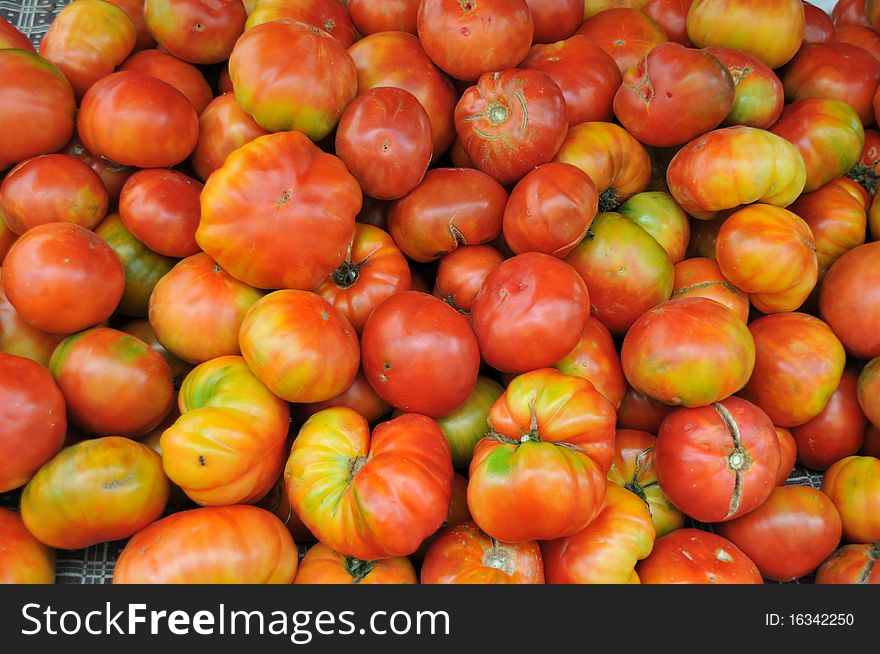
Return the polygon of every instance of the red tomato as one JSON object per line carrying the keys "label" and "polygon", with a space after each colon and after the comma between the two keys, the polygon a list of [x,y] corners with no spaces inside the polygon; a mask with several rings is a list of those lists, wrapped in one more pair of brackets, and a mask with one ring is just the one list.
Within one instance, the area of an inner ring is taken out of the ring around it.
{"label": "red tomato", "polygon": [[592,383],[595,387],[615,408],[619,407],[623,399],[627,386],[618,354],[611,335],[607,328],[598,320],[591,316],[585,324],[580,340],[571,352],[554,364],[555,368],[567,375],[584,378]]}
{"label": "red tomato", "polygon": [[[139,319],[123,324],[119,330],[132,335],[146,343],[164,359],[169,366],[175,382],[175,387],[179,386],[186,374],[194,367],[169,352],[158,340],[155,333],[148,320],[144,319]],[[172,407],[172,415],[176,410],[176,400]],[[161,431],[156,437],[161,436]]]}
{"label": "red tomato", "polygon": [[757,509],[737,519],[717,525],[718,533],[727,538],[744,551],[754,562],[764,577],[776,581],[790,581],[811,573],[836,549],[840,541],[842,531],[840,515],[831,500],[819,490],[804,486],[780,486],[775,488],[767,501]]}
{"label": "red tomato", "polygon": [[687,16],[692,0],[648,0],[640,10],[653,19],[664,30],[669,40],[687,47],[692,45],[687,34]]}
{"label": "red tomato", "polygon": [[501,542],[483,532],[476,523],[470,521],[443,529],[430,546],[423,562],[420,575],[422,584],[544,584],[544,567],[540,548],[537,542],[529,541],[513,544]]}
{"label": "red tomato", "polygon": [[736,287],[723,276],[716,262],[712,259],[699,257],[682,260],[674,266],[674,283],[672,295],[673,299],[684,297],[705,297],[719,302],[736,314],[746,324],[748,320],[749,310],[749,302],[748,295]]}
{"label": "red tomato", "polygon": [[657,432],[663,419],[676,408],[666,404],[640,393],[627,385],[626,393],[618,408],[617,425],[619,429],[629,429],[645,431],[652,434]]}
{"label": "red tomato", "polygon": [[118,70],[131,70],[150,75],[164,81],[178,90],[190,101],[197,113],[201,114],[213,97],[212,89],[198,68],[161,51],[152,49],[139,51],[124,61]]}
{"label": "red tomato", "polygon": [[822,9],[808,2],[802,1],[805,17],[803,40],[803,45],[807,45],[815,43],[820,43],[835,40],[835,27],[831,17]]}
{"label": "red tomato", "polygon": [[846,43],[860,47],[867,51],[877,59],[880,59],[880,36],[871,28],[855,25],[839,27],[831,40]]}
{"label": "red tomato", "polygon": [[832,18],[833,24],[837,27],[848,25],[861,25],[867,27],[872,27],[866,16],[865,11],[866,0],[837,0],[832,11]]}
{"label": "red tomato", "polygon": [[820,567],[816,574],[815,584],[880,584],[880,566],[876,565],[876,561],[880,558],[880,543],[856,544],[847,545],[837,550]]}
{"label": "red tomato", "polygon": [[[486,73],[512,68],[525,58],[533,39],[534,23],[526,0],[423,0],[419,7],[417,19],[417,30],[419,39],[427,54],[440,68],[452,77],[467,82],[473,82]],[[497,37],[503,33],[503,40]]]}
{"label": "red tomato", "polygon": [[732,75],[735,87],[735,95],[732,109],[724,121],[723,125],[743,125],[763,129],[767,129],[777,121],[783,109],[784,101],[784,90],[781,82],[775,73],[757,57],[735,49],[723,47],[709,47],[704,50],[710,53],[724,64]]}
{"label": "red tomato", "polygon": [[261,298],[249,309],[243,320],[239,337],[242,354],[252,371],[273,393],[290,402],[321,402],[337,396],[351,385],[359,368],[360,350],[356,332],[344,314],[318,295],[307,291],[293,290],[280,290]]}
{"label": "red tomato", "polygon": [[[343,261],[355,230],[355,218],[361,207],[362,197],[358,184],[338,158],[322,152],[300,132],[293,131],[263,136],[235,150],[208,180],[201,194],[201,220],[195,237],[200,247],[239,280],[259,288],[313,289]],[[279,239],[278,234],[297,234],[297,239]]]}
{"label": "red tomato", "polygon": [[253,119],[240,108],[233,93],[225,93],[211,101],[201,114],[199,120],[199,139],[190,160],[197,177],[204,181],[216,170],[221,167],[227,157],[231,152],[261,136],[269,133],[258,125]]}
{"label": "red tomato", "polygon": [[880,425],[880,356],[868,362],[862,370],[859,376],[857,386],[857,399],[862,410],[871,422],[876,425]]}
{"label": "red tomato", "polygon": [[191,363],[201,363],[220,356],[240,354],[239,333],[244,316],[253,304],[263,296],[262,292],[235,279],[205,253],[199,253],[181,261],[156,284],[149,301],[149,319],[159,341],[172,354]]}
{"label": "red tomato", "polygon": [[410,93],[402,89],[381,87],[368,90],[350,103],[340,119],[335,138],[335,151],[358,181],[364,193],[377,199],[390,200],[400,198],[415,188],[423,178],[434,153],[430,119],[418,100]]}
{"label": "red tomato", "polygon": [[472,169],[438,168],[429,171],[419,185],[411,192],[391,205],[387,215],[388,228],[398,246],[410,258],[419,262],[427,262],[438,259],[462,245],[476,245],[493,241],[501,234],[504,208],[508,201],[508,195],[502,186],[488,174]]}
{"label": "red tomato", "polygon": [[667,36],[663,29],[649,16],[633,8],[610,8],[586,19],[577,30],[577,34],[583,35],[592,43],[596,44],[615,60],[622,76],[635,66],[652,48],[667,41]]}
{"label": "red tomato", "polygon": [[51,333],[70,334],[97,324],[109,318],[118,305],[125,287],[124,270],[122,264],[111,248],[98,236],[83,227],[69,223],[50,223],[32,228],[15,242],[6,257],[2,271],[2,283],[9,301],[26,322],[38,329]]}
{"label": "red tomato", "polygon": [[202,0],[145,0],[144,7],[145,20],[150,32],[163,50],[187,62],[197,64],[212,64],[228,59],[237,40],[244,30],[247,15],[241,0],[213,0],[209,2]]}
{"label": "red tomato", "polygon": [[359,371],[351,385],[339,395],[323,402],[299,404],[293,407],[297,420],[302,423],[317,412],[334,407],[346,407],[355,411],[365,418],[369,424],[374,424],[382,417],[391,413],[392,407],[377,394],[367,380],[362,371]]}
{"label": "red tomato", "polygon": [[322,30],[333,36],[345,48],[350,47],[357,39],[357,34],[344,4],[336,0],[260,0],[249,14],[244,29],[249,30],[258,25],[280,19],[292,19]]}
{"label": "red tomato", "polygon": [[520,68],[537,70],[546,74],[558,85],[564,97],[570,126],[589,121],[608,121],[613,119],[612,103],[615,93],[621,84],[622,77],[615,61],[598,46],[588,41],[586,37],[577,34],[565,40],[544,45],[536,44],[530,50],[528,55],[520,64]]}
{"label": "red tomato", "polygon": [[174,514],[160,520],[135,535],[126,545],[115,565],[113,584],[230,583],[290,584],[294,579],[298,565],[296,545],[281,521],[268,511],[250,506],[227,506],[195,509]]}
{"label": "red tomato", "polygon": [[369,316],[362,334],[362,363],[365,376],[380,397],[393,406],[403,411],[423,414],[433,417],[446,415],[462,404],[474,388],[480,364],[480,353],[476,338],[464,318],[447,304],[428,294],[413,291],[393,295],[377,306]]}
{"label": "red tomato", "polygon": [[351,20],[361,34],[370,35],[378,32],[395,31],[409,32],[414,35],[417,33],[417,17],[420,0],[386,0],[381,3],[377,3],[372,0],[348,0],[348,7]]}
{"label": "red tomato", "polygon": [[153,48],[155,47],[156,43],[147,26],[144,14],[144,8],[145,0],[106,0],[110,3],[119,7],[128,15],[135,27],[137,35],[134,51],[138,51]]}
{"label": "red tomato", "polygon": [[0,551],[0,584],[55,584],[56,556],[54,551],[37,540],[27,529],[18,513],[0,506],[0,540],[4,544]]}
{"label": "red tomato", "polygon": [[343,554],[367,560],[409,555],[416,551],[424,539],[438,529],[447,515],[452,489],[453,470],[448,442],[436,422],[422,415],[406,414],[376,427],[371,436],[368,424],[358,413],[346,408],[332,408],[315,414],[303,426],[293,444],[285,471],[288,495],[294,510],[319,540]]}
{"label": "red tomato", "polygon": [[461,246],[443,256],[439,261],[433,294],[438,297],[463,314],[469,314],[475,299],[487,276],[504,261],[503,255],[490,245],[474,245],[472,246]]}
{"label": "red tomato", "polygon": [[28,38],[5,19],[4,17],[0,16],[0,49],[12,48],[26,51],[35,52],[35,49]]}
{"label": "red tomato", "polygon": [[109,198],[110,206],[117,204],[123,186],[126,180],[135,172],[135,168],[115,163],[92,153],[85,149],[75,136],[62,150],[61,153],[70,155],[87,165],[95,171],[101,179],[107,191]]}
{"label": "red tomato", "polygon": [[751,559],[732,542],[715,534],[691,528],[677,530],[657,540],[650,555],[636,566],[636,572],[643,584],[763,584],[761,574]]}
{"label": "red tomato", "polygon": [[134,24],[123,9],[101,0],[81,0],[63,7],[52,22],[40,44],[40,54],[59,68],[70,82],[79,101],[94,83],[108,75],[129,56],[135,46],[137,35]]}
{"label": "red tomato", "polygon": [[0,352],[27,358],[47,367],[52,354],[56,346],[65,337],[61,335],[51,334],[35,329],[26,322],[9,302],[1,282],[0,285]]}
{"label": "red tomato", "polygon": [[551,366],[571,352],[580,339],[589,314],[590,296],[582,279],[572,267],[556,258],[542,253],[531,252],[518,255],[504,262],[489,274],[473,303],[471,311],[472,324],[483,356],[489,365],[501,371],[518,373]]}
{"label": "red tomato", "polygon": [[531,252],[541,252],[561,258],[570,253],[584,237],[598,210],[598,195],[593,181],[577,167],[564,163],[549,163],[537,167],[522,178],[513,190],[504,210],[503,229],[505,241],[514,253]]}
{"label": "red tomato", "polygon": [[780,446],[780,465],[776,483],[779,486],[784,485],[791,474],[795,466],[797,455],[797,443],[790,430],[780,427],[775,427]]}
{"label": "red tomato", "polygon": [[29,158],[61,149],[73,134],[76,99],[72,88],[63,73],[46,60],[34,53],[15,49],[0,50],[0,125],[14,125],[16,129],[8,130],[0,144],[0,171]]}
{"label": "red tomato", "polygon": [[822,491],[827,494],[838,510],[842,521],[844,539],[849,542],[863,543],[880,541],[880,459],[869,456],[849,456],[841,459],[828,468],[822,483]]}
{"label": "red tomato", "polygon": [[766,501],[774,487],[780,466],[780,448],[775,429],[769,418],[758,406],[736,397],[731,397],[711,406],[678,409],[667,416],[661,424],[654,449],[654,463],[659,483],[672,503],[695,520],[706,522],[728,521],[754,510]]}
{"label": "red tomato", "polygon": [[107,211],[109,199],[106,189],[99,176],[88,166],[70,155],[54,154],[26,160],[8,172],[0,185],[0,214],[11,231],[20,235],[36,225],[54,222],[67,222],[93,229],[100,223]]}
{"label": "red tomato", "polygon": [[754,320],[749,327],[755,342],[756,354],[755,370],[741,395],[761,407],[778,426],[790,427],[803,424],[821,413],[840,383],[845,363],[845,352],[840,342],[825,322],[803,313],[782,313]]}
{"label": "red tomato", "polygon": [[634,389],[652,398],[669,404],[698,407],[721,401],[741,389],[750,378],[755,362],[755,346],[752,336],[740,318],[718,302],[702,297],[686,297],[665,302],[648,311],[637,320],[626,334],[621,351],[622,366],[627,379]]}
{"label": "red tomato", "polygon": [[418,577],[409,559],[405,557],[397,557],[375,561],[366,561],[353,557],[342,555],[322,543],[318,543],[309,549],[300,563],[294,584],[358,584],[363,585],[386,584],[418,584]]}
{"label": "red tomato", "polygon": [[571,37],[584,18],[584,0],[526,0],[534,25],[533,44],[552,43]]}

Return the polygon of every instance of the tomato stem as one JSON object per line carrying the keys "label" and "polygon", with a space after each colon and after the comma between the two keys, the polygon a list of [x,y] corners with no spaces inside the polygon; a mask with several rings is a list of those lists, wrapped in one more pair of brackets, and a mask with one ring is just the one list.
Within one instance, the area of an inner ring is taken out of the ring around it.
{"label": "tomato stem", "polygon": [[348,260],[344,261],[338,268],[330,274],[335,284],[342,289],[347,289],[354,285],[359,278],[360,270],[368,262],[370,257],[369,257],[358,263]]}
{"label": "tomato stem", "polygon": [[371,572],[375,565],[375,561],[366,561],[354,557],[346,556],[344,562],[346,570],[353,579],[354,584],[360,583]]}

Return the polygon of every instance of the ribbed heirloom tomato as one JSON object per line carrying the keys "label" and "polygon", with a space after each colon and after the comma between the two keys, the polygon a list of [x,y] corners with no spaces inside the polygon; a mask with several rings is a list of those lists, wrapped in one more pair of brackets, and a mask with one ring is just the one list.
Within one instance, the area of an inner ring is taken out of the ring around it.
{"label": "ribbed heirloom tomato", "polygon": [[733,285],[721,272],[715,260],[703,257],[692,257],[679,262],[674,266],[674,282],[672,298],[695,297],[706,297],[724,305],[747,323],[749,314],[749,299],[747,294]]}
{"label": "ribbed heirloom tomato", "polygon": [[363,585],[386,584],[418,584],[418,577],[408,557],[396,557],[374,561],[366,561],[339,553],[320,542],[311,547],[300,562],[293,584],[356,584]]}

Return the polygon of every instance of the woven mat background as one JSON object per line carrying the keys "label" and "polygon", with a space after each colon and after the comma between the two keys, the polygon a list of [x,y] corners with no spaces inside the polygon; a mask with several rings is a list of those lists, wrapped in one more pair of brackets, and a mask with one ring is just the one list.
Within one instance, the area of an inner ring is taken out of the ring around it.
{"label": "woven mat background", "polygon": [[[56,582],[64,584],[100,584],[111,583],[115,563],[125,544],[125,540],[116,542],[99,544],[82,550],[68,551],[58,551],[57,562]],[[55,15],[66,5],[74,0],[0,0],[0,14],[28,37],[37,48]],[[787,483],[797,485],[809,485],[817,488],[821,485],[822,474],[797,467],[793,472]],[[19,502],[20,491],[0,495],[0,506],[16,508]],[[711,526],[697,523],[691,525],[711,531]],[[300,556],[308,548],[300,546]]]}

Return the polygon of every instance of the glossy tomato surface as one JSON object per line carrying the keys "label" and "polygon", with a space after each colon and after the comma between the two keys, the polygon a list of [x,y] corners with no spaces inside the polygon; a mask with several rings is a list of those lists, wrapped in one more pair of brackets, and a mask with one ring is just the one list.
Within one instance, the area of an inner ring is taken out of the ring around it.
{"label": "glossy tomato surface", "polygon": [[685,527],[656,540],[650,556],[636,566],[636,571],[642,583],[648,584],[763,584],[761,574],[753,561],[738,547],[732,542],[716,534]]}
{"label": "glossy tomato surface", "polygon": [[56,555],[54,551],[36,539],[26,528],[19,513],[0,507],[0,542],[4,543],[0,551],[0,584],[55,584]]}
{"label": "glossy tomato surface", "polygon": [[144,17],[150,32],[162,48],[185,61],[196,64],[212,64],[228,59],[237,40],[243,31],[247,15],[242,0],[212,0],[208,2],[201,0],[144,0]]}

